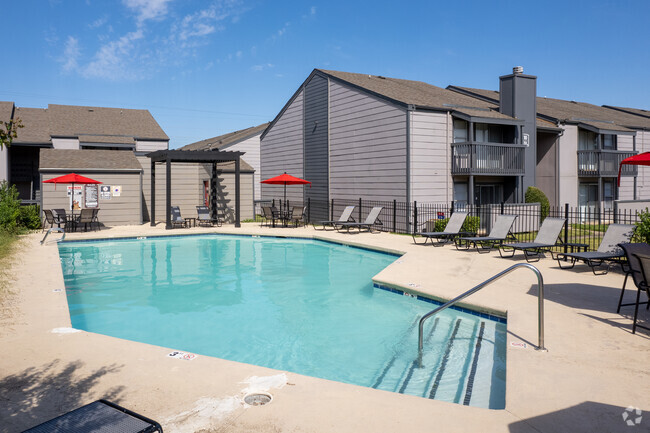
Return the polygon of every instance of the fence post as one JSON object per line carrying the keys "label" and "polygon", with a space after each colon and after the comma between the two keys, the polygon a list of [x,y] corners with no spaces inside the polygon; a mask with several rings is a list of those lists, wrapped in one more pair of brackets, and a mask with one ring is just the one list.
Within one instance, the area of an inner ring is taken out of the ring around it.
{"label": "fence post", "polygon": [[397,201],[395,198],[393,201],[393,233],[396,233],[396,224],[397,212],[396,207]]}
{"label": "fence post", "polygon": [[504,202],[501,202],[500,205],[500,214],[503,215],[504,213]]}
{"label": "fence post", "polygon": [[618,206],[616,201],[614,201],[613,213],[613,221],[615,224],[618,223]]}
{"label": "fence post", "polygon": [[418,225],[418,214],[417,201],[414,201],[414,212],[413,210],[414,219],[413,234],[416,234]]}
{"label": "fence post", "polygon": [[360,196],[359,201],[359,206],[358,217],[358,221],[360,224],[363,220],[362,219],[362,199]]}
{"label": "fence post", "polygon": [[275,207],[275,199],[273,199],[272,202],[272,207]]}
{"label": "fence post", "polygon": [[454,213],[454,202],[452,199],[451,203],[450,210],[449,214],[450,212],[450,215]]}
{"label": "fence post", "polygon": [[311,209],[311,199],[312,198],[308,197],[307,202],[307,224],[311,223],[310,213]]}
{"label": "fence post", "polygon": [[565,254],[569,251],[568,248],[570,248],[566,245],[569,243],[569,203],[564,203],[564,254]]}
{"label": "fence post", "polygon": [[334,221],[334,200],[332,197],[331,201],[330,212],[330,221]]}

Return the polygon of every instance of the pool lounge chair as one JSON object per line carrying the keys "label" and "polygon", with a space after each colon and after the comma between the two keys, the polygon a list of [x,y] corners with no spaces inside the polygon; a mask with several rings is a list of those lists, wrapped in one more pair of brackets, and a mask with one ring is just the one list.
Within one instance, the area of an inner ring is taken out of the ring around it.
{"label": "pool lounge chair", "polygon": [[339,232],[345,229],[348,234],[351,228],[357,228],[360,232],[364,229],[371,233],[373,225],[384,225],[378,217],[384,207],[373,207],[366,218],[365,222],[353,222],[337,223],[336,226]]}
{"label": "pool lounge chair", "polygon": [[200,226],[213,226],[214,222],[210,215],[209,206],[196,206],[197,212],[197,224]]}
{"label": "pool lounge chair", "polygon": [[[354,210],[355,206],[347,206],[343,211],[340,216],[338,220],[319,221],[318,223],[322,226],[322,230],[324,230],[328,227],[333,227],[331,228],[336,229],[338,224],[349,222],[354,222],[354,218],[351,215]],[[314,229],[316,229],[316,225],[313,225]]]}
{"label": "pool lounge chair", "polygon": [[171,209],[171,219],[172,227],[180,226],[183,227],[187,227],[187,221],[181,216],[181,212],[179,207],[177,206],[172,206]]}
{"label": "pool lounge chair", "polygon": [[429,239],[432,245],[435,245],[432,239],[436,239],[438,245],[442,245],[454,240],[457,236],[470,236],[474,233],[466,232],[460,232],[461,229],[468,215],[468,212],[454,212],[449,219],[443,231],[441,232],[420,232],[412,235],[414,243],[419,244],[416,240],[416,236],[420,236],[425,238],[421,244],[426,244]]}
{"label": "pool lounge chair", "polygon": [[[621,306],[629,306],[634,305],[635,307],[632,331],[633,335],[638,327],[649,330],[650,327],[637,324],[639,305],[646,305],[646,309],[650,309],[650,245],[646,243],[623,243],[619,245],[624,251],[627,259],[627,263],[624,267],[626,274],[623,285],[617,308],[617,314],[620,313]],[[636,301],[629,303],[622,303],[626,285],[629,276],[632,276],[633,281],[637,288]],[[648,301],[640,302],[641,292],[646,292]]]}
{"label": "pool lounge chair", "polygon": [[[559,237],[566,220],[559,218],[546,218],[543,222],[533,242],[526,242],[502,244],[499,248],[500,257],[507,258],[513,257],[517,250],[522,251],[527,262],[536,261],[540,260],[542,252],[548,252],[552,247],[556,246],[561,242]],[[509,250],[513,252],[509,255],[504,254]]]}
{"label": "pool lounge chair", "polygon": [[518,215],[497,215],[494,225],[488,236],[484,237],[459,237],[455,239],[455,245],[457,249],[469,250],[473,245],[479,253],[488,253],[491,249],[499,246],[509,237],[514,238],[511,232],[514,222]]}
{"label": "pool lounge chair", "polygon": [[[572,269],[577,261],[581,261],[588,265],[595,275],[602,275],[607,274],[611,263],[617,263],[622,264],[622,260],[625,255],[619,244],[629,242],[635,230],[635,225],[621,224],[610,224],[605,233],[597,251],[593,251],[572,253],[560,253],[556,255],[560,269]],[[571,259],[571,266],[562,266],[562,262],[566,259]],[[595,269],[607,263],[607,267],[602,271],[597,273]]]}
{"label": "pool lounge chair", "polygon": [[106,400],[98,400],[36,426],[22,433],[68,433],[91,432],[114,433],[144,433],[163,432],[161,425],[157,422]]}

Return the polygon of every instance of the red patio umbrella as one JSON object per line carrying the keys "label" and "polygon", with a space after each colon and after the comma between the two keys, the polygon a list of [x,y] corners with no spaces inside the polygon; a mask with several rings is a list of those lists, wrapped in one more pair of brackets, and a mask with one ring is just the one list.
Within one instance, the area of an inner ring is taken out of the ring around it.
{"label": "red patio umbrella", "polygon": [[286,204],[286,186],[288,185],[309,184],[311,188],[311,182],[300,178],[295,177],[284,172],[282,175],[277,176],[261,181],[261,183],[270,184],[280,184],[284,185],[284,201]]}
{"label": "red patio umbrella", "polygon": [[643,165],[650,166],[650,152],[646,152],[632,156],[622,160],[619,166],[618,177],[617,185],[620,187],[620,182],[622,166],[625,164],[630,165]]}
{"label": "red patio umbrella", "polygon": [[[44,181],[42,183],[54,183],[56,189],[56,184],[63,183],[72,185],[72,200],[74,204],[74,184],[101,184],[102,182],[73,173],[68,174],[64,175]],[[74,206],[72,210],[74,212]]]}

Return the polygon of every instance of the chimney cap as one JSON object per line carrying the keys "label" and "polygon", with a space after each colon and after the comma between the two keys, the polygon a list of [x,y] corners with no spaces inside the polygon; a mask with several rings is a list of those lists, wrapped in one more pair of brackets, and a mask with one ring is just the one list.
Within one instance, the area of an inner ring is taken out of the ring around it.
{"label": "chimney cap", "polygon": [[514,67],[513,68],[513,74],[516,75],[523,74],[524,70],[523,66],[516,66]]}

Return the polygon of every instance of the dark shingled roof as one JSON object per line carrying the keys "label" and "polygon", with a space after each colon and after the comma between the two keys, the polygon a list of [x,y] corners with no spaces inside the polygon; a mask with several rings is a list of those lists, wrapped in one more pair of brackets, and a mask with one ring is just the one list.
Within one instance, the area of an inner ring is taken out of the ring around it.
{"label": "dark shingled roof", "polygon": [[65,171],[86,170],[95,170],[118,171],[122,170],[135,171],[142,171],[142,167],[132,151],[108,150],[76,149],[50,149],[42,148],[40,151],[39,171],[61,170]]}
{"label": "dark shingled roof", "polygon": [[[630,128],[641,129],[650,128],[650,119],[645,119],[634,115],[587,103],[542,97],[537,97],[537,114],[555,119],[561,122],[582,123],[604,129],[615,131],[629,132]],[[498,103],[499,99],[499,92],[497,91],[455,86],[449,86],[449,89],[453,89],[474,95],[482,100],[492,101]]]}
{"label": "dark shingled roof", "polygon": [[[16,143],[44,144],[51,144],[51,137],[62,137],[79,138],[82,142],[132,144],[138,139],[168,141],[169,137],[164,132],[148,110],[76,106],[50,104],[47,109],[17,107],[14,114],[23,120],[24,127],[19,132]],[[89,136],[93,136],[92,140],[85,140]]]}
{"label": "dark shingled roof", "polygon": [[7,122],[11,120],[13,114],[14,108],[14,103],[9,101],[0,101],[0,121]]}
{"label": "dark shingled roof", "polygon": [[179,150],[198,150],[221,149],[254,136],[262,133],[268,127],[269,123],[268,122],[263,124],[211,138],[192,143],[179,148]]}
{"label": "dark shingled roof", "polygon": [[624,107],[619,107],[607,105],[604,105],[605,108],[607,108],[620,111],[625,112],[639,116],[650,118],[650,111],[648,110],[634,108]]}
{"label": "dark shingled roof", "polygon": [[456,92],[431,85],[423,82],[399,79],[372,75],[317,69],[317,71],[366,90],[376,94],[407,105],[413,105],[417,107],[460,112],[470,116],[496,119],[513,120],[513,118],[498,112],[498,104],[483,101]]}

